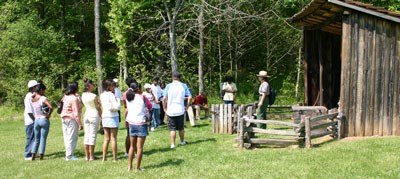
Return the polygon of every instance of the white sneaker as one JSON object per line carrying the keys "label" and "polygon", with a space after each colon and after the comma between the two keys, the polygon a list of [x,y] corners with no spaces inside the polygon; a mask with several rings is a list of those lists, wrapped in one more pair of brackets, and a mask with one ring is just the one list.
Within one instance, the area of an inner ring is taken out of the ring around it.
{"label": "white sneaker", "polygon": [[25,160],[28,161],[32,160],[32,158],[30,157],[26,157]]}
{"label": "white sneaker", "polygon": [[156,129],[153,127],[151,127],[150,131],[154,131]]}
{"label": "white sneaker", "polygon": [[79,159],[75,156],[73,156],[69,158],[66,158],[66,161],[75,161]]}
{"label": "white sneaker", "polygon": [[171,149],[175,149],[175,145],[171,145],[170,147]]}
{"label": "white sneaker", "polygon": [[182,145],[186,145],[188,143],[186,141],[182,141],[181,144]]}

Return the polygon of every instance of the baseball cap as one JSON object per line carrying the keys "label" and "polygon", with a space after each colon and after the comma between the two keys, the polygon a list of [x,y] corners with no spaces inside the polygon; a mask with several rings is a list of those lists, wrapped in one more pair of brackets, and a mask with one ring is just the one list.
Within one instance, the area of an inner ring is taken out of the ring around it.
{"label": "baseball cap", "polygon": [[150,88],[151,88],[151,85],[148,83],[147,82],[144,86],[145,89]]}
{"label": "baseball cap", "polygon": [[28,88],[34,87],[35,86],[39,84],[36,80],[30,80],[28,83]]}
{"label": "baseball cap", "polygon": [[119,81],[116,77],[115,79],[114,77],[113,82],[118,83]]}

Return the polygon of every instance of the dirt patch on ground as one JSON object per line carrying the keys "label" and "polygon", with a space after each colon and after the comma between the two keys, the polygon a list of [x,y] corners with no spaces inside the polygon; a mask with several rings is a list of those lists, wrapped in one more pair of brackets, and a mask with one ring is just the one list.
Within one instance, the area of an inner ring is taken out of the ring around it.
{"label": "dirt patch on ground", "polygon": [[365,136],[363,137],[347,137],[340,140],[342,142],[346,142],[357,141],[369,139],[380,138],[392,138],[397,136]]}

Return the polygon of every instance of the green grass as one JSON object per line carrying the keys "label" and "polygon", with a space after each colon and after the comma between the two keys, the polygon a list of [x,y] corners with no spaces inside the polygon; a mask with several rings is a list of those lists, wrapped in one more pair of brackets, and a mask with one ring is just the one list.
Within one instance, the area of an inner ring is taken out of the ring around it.
{"label": "green grass", "polygon": [[[126,132],[123,127],[118,135],[119,159],[117,162],[107,161],[103,163],[99,160],[88,162],[83,160],[83,135],[81,131],[76,152],[80,161],[65,161],[63,140],[60,119],[55,114],[51,120],[51,125],[45,158],[43,161],[25,161],[23,155],[25,138],[23,121],[21,114],[17,120],[0,120],[0,152],[0,178],[126,178],[130,177],[149,178],[400,178],[400,138],[396,137],[378,138],[371,138],[363,140],[329,142],[312,149],[276,148],[264,147],[251,150],[243,150],[233,147],[235,135],[224,135],[211,133],[211,120],[199,121],[199,127],[194,128],[190,127],[186,128],[186,137],[189,144],[185,146],[179,146],[174,150],[169,149],[169,134],[165,127],[151,133],[146,140],[142,165],[146,170],[140,173],[127,172],[127,159],[123,158],[124,150],[124,139]],[[102,136],[99,134],[97,143],[96,156],[101,157],[100,147],[102,143]],[[1,113],[0,118],[4,118]]]}

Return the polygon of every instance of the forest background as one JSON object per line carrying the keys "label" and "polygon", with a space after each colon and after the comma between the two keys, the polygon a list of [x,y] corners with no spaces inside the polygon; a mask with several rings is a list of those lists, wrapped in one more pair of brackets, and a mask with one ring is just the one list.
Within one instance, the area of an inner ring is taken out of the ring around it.
{"label": "forest background", "polygon": [[[31,79],[41,79],[48,86],[46,95],[53,101],[58,101],[66,84],[75,81],[83,84],[82,79],[91,79],[98,82],[104,79],[134,77],[141,83],[150,82],[154,75],[160,76],[162,81],[166,83],[170,81],[171,71],[178,71],[182,73],[183,79],[196,94],[203,89],[209,93],[212,99],[210,103],[217,103],[221,80],[227,75],[233,76],[239,90],[237,102],[244,103],[256,100],[257,80],[255,76],[260,70],[266,70],[271,77],[271,84],[278,92],[277,104],[293,104],[302,101],[302,32],[300,28],[293,26],[286,19],[305,7],[309,0],[181,0],[66,0],[1,0],[0,5],[0,103],[16,107],[21,106],[27,89],[26,84]],[[400,0],[362,0],[395,11],[400,11]],[[126,85],[121,81],[120,86],[126,90]]]}

